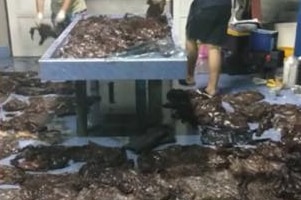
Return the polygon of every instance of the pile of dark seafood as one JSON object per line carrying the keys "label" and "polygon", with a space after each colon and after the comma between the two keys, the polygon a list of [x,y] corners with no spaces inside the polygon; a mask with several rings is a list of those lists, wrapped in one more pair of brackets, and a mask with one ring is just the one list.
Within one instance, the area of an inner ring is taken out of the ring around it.
{"label": "pile of dark seafood", "polygon": [[68,82],[60,83],[41,82],[37,77],[37,72],[0,72],[0,158],[3,158],[17,151],[18,145],[18,141],[23,140],[35,140],[44,141],[51,144],[56,143],[60,141],[61,131],[49,127],[48,124],[52,119],[54,117],[59,117],[69,115],[73,115],[75,112],[75,101],[73,84]]}
{"label": "pile of dark seafood", "polygon": [[[209,133],[218,135],[219,132],[228,132],[233,134],[231,135],[250,135],[254,134],[259,137],[266,131],[271,129],[280,130],[282,142],[290,142],[292,141],[301,143],[301,107],[293,104],[271,104],[265,101],[263,95],[256,91],[245,91],[232,94],[221,95],[210,99],[192,90],[185,90],[173,89],[167,95],[168,102],[164,105],[165,107],[173,110],[173,117],[189,123],[194,126],[199,126],[205,135]],[[259,124],[256,129],[251,130],[250,123]]]}
{"label": "pile of dark seafood", "polygon": [[32,40],[34,40],[34,35],[36,31],[38,32],[40,36],[39,45],[43,45],[44,42],[49,38],[57,38],[59,34],[59,32],[55,30],[48,24],[43,24],[43,23],[38,26],[30,28],[30,35]]}
{"label": "pile of dark seafood", "polygon": [[54,116],[70,115],[75,113],[75,105],[73,84],[69,83],[58,83],[42,82],[37,78],[37,74],[33,72],[22,73],[20,72],[0,72],[0,91],[1,107],[0,130],[5,131],[27,131],[33,133],[45,130],[47,129],[46,123]]}
{"label": "pile of dark seafood", "polygon": [[80,20],[70,33],[67,43],[60,49],[59,57],[68,58],[100,58],[107,57],[115,53],[127,51],[143,46],[148,46],[153,49],[153,45],[157,40],[165,38],[171,35],[170,29],[166,22],[162,22],[152,18],[142,18],[144,17],[126,15],[124,18],[110,18],[106,16],[92,17]]}
{"label": "pile of dark seafood", "polygon": [[[65,200],[124,199],[143,200],[147,199],[154,200],[161,199],[172,200],[176,199],[193,200],[300,200],[301,196],[301,144],[293,143],[284,145],[279,142],[265,142],[260,144],[255,148],[223,147],[213,148],[196,145],[186,146],[173,145],[164,149],[140,154],[137,159],[137,166],[133,160],[128,159],[125,149],[119,148],[105,147],[91,143],[87,145],[78,147],[48,146],[27,147],[20,152],[19,157],[11,161],[12,165],[17,167],[0,167],[0,184],[18,184],[20,188],[12,189],[0,189],[0,198],[7,200],[17,199],[24,200],[42,199],[49,200],[63,199]],[[77,161],[86,161],[78,172],[61,174],[33,173],[27,173],[28,171],[41,172],[51,169],[60,169],[67,165],[70,160]]]}
{"label": "pile of dark seafood", "polygon": [[[49,131],[58,131],[56,130],[48,130],[47,123],[54,117],[61,117],[75,114],[75,103],[74,87],[71,82],[56,83],[48,82],[41,82],[41,80],[37,78],[37,73],[33,72],[0,72],[0,130],[5,131],[14,131],[29,132],[33,133]],[[101,99],[95,96],[88,97],[88,104],[91,105]]]}
{"label": "pile of dark seafood", "polygon": [[[7,200],[149,200],[301,200],[301,144],[300,140],[301,116],[301,108],[295,105],[278,105],[265,102],[263,94],[253,91],[248,91],[218,96],[212,99],[208,99],[194,91],[172,90],[167,95],[168,103],[164,106],[173,110],[176,118],[202,128],[202,137],[217,136],[229,133],[236,140],[249,140],[248,146],[225,145],[212,145],[208,146],[192,145],[171,145],[161,150],[140,151],[136,149],[141,154],[129,155],[129,147],[110,147],[91,142],[82,146],[66,145],[63,140],[59,139],[61,134],[60,130],[54,130],[47,126],[47,122],[54,116],[62,116],[74,114],[74,90],[71,83],[43,83],[36,77],[36,73],[1,72],[0,77],[0,159],[6,158],[4,163],[0,162],[0,200]],[[282,136],[281,141],[259,140],[252,140],[253,135],[261,136],[266,129],[280,129]],[[149,131],[150,136],[157,131],[157,140],[170,135],[171,130],[167,127],[158,127]],[[27,145],[20,147],[19,140],[35,140],[47,142],[39,145]],[[74,162],[80,164],[77,170],[63,171],[73,166]],[[250,131],[250,123],[257,123],[258,127]],[[146,139],[142,137],[129,143],[134,144]],[[149,143],[148,149],[152,148]]]}

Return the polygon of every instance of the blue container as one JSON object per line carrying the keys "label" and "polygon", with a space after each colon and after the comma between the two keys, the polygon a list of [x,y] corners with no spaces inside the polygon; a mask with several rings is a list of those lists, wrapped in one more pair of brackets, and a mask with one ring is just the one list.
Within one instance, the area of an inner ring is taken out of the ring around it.
{"label": "blue container", "polygon": [[277,41],[278,37],[278,32],[276,31],[267,30],[263,29],[259,29],[252,31],[252,32],[250,36],[250,49],[253,51],[260,51],[269,52],[275,50],[276,50]]}

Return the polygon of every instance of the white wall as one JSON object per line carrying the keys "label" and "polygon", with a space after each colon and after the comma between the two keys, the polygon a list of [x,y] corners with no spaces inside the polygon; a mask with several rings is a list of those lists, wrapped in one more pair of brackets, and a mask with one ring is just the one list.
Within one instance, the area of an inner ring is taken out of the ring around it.
{"label": "white wall", "polygon": [[0,46],[9,46],[8,31],[7,21],[5,7],[5,0],[0,0]]}
{"label": "white wall", "polygon": [[[35,41],[31,41],[29,31],[31,27],[35,26],[35,15],[36,11],[35,6],[35,0],[6,0],[8,11],[9,23],[10,31],[11,45],[13,56],[19,57],[34,56],[39,56],[43,54],[50,44],[51,44],[52,40],[47,40],[43,46],[39,46],[38,42],[40,38],[36,32]],[[50,14],[49,10],[50,4],[50,0],[46,0],[47,7],[46,12],[46,17],[48,18],[48,22],[50,22]]]}
{"label": "white wall", "polygon": [[[121,14],[130,13],[141,14],[141,15],[145,14],[148,7],[147,3],[146,5],[147,0],[86,0],[89,12],[93,14]],[[168,8],[170,0],[167,0],[167,7]]]}
{"label": "white wall", "polygon": [[185,32],[185,28],[188,15],[189,11],[190,5],[193,0],[174,0],[173,11],[174,9],[174,26],[175,30],[180,42],[181,45],[184,49],[186,36]]}
{"label": "white wall", "polygon": [[147,0],[86,0],[88,8],[89,13],[96,14],[122,14],[129,13],[142,14],[146,13],[147,6],[146,1]]}

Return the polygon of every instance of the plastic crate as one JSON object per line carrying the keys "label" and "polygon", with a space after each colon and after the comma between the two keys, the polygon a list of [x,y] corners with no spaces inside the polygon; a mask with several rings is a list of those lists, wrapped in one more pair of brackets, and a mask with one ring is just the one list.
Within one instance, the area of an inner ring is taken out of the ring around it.
{"label": "plastic crate", "polygon": [[255,51],[260,51],[269,52],[275,50],[277,45],[278,33],[277,31],[274,31],[262,29],[258,29],[254,31],[252,31],[250,38],[250,50]]}

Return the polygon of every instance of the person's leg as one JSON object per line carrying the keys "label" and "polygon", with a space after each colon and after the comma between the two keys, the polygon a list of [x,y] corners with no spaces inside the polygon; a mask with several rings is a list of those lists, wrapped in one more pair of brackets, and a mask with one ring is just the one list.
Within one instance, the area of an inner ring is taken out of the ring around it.
{"label": "person's leg", "polygon": [[194,73],[197,60],[198,56],[198,46],[196,41],[194,40],[187,39],[186,41],[186,45],[187,61],[187,68],[186,83],[189,85],[193,85],[195,84]]}
{"label": "person's leg", "polygon": [[202,23],[207,25],[207,32],[203,41],[203,43],[207,45],[208,49],[208,57],[209,79],[207,85],[204,89],[206,91],[202,91],[212,96],[217,95],[217,90],[221,68],[222,62],[222,58],[221,47],[225,40],[227,35],[227,31],[228,21],[230,17],[231,11],[231,6],[219,6],[213,7],[204,11],[204,16],[210,16],[210,18],[207,17],[206,23],[202,21]]}
{"label": "person's leg", "polygon": [[205,89],[206,93],[207,93],[212,96],[216,94],[217,92],[217,88],[220,74],[221,68],[222,59],[221,56],[221,49],[219,46],[213,45],[207,45],[208,49],[208,60],[209,74],[209,78],[207,86]]}
{"label": "person's leg", "polygon": [[191,86],[195,84],[194,74],[195,68],[196,63],[198,55],[198,48],[197,41],[199,38],[199,33],[200,31],[199,24],[197,24],[198,14],[198,10],[197,1],[193,1],[190,7],[189,13],[186,24],[186,45],[185,43],[186,49],[187,59],[186,68],[187,66],[186,76],[185,80],[181,80],[178,82],[182,85],[187,85]]}

